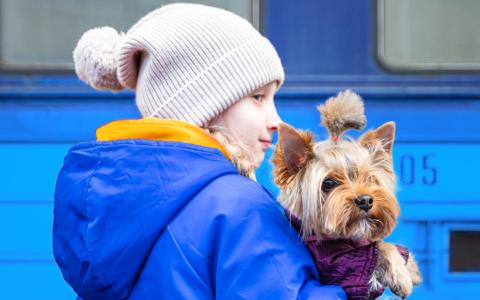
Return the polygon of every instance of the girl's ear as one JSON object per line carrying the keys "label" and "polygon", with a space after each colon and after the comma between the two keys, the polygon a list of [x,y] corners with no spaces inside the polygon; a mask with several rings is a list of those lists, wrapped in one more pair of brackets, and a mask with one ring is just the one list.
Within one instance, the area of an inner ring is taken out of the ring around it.
{"label": "girl's ear", "polygon": [[278,131],[278,142],[276,146],[273,160],[274,168],[275,182],[281,187],[288,183],[290,178],[297,174],[300,169],[305,166],[308,161],[313,157],[313,149],[312,134],[307,131],[301,132],[296,130],[296,129],[285,123],[280,123]]}
{"label": "girl's ear", "polygon": [[363,135],[359,140],[360,144],[365,147],[369,149],[374,151],[379,144],[383,148],[385,152],[391,155],[392,153],[392,149],[395,137],[395,123],[392,121],[385,123],[376,129],[369,131]]}

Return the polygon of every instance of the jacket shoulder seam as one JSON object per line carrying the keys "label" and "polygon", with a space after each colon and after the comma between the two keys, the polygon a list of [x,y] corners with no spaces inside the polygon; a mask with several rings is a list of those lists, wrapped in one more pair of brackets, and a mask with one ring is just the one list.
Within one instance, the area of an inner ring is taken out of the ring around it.
{"label": "jacket shoulder seam", "polygon": [[195,276],[204,286],[210,293],[211,296],[214,297],[213,293],[211,292],[212,290],[198,274],[198,273],[193,266],[190,261],[186,256],[180,245],[175,237],[174,233],[172,232],[171,227],[169,224],[166,229],[168,233],[172,240],[175,247],[178,251],[183,260],[184,260],[193,271],[195,275]]}

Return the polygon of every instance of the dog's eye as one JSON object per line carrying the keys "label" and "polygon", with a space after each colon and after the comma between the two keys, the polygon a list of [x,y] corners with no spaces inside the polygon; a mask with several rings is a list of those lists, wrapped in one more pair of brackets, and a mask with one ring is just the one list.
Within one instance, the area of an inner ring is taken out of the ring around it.
{"label": "dog's eye", "polygon": [[338,186],[338,183],[334,180],[330,178],[326,178],[322,183],[322,191],[326,193],[330,192],[331,190],[337,186]]}

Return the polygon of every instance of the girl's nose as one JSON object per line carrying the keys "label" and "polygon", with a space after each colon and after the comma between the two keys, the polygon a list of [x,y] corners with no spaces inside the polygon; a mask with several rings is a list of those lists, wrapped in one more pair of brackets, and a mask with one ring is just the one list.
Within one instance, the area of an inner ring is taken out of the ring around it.
{"label": "girl's nose", "polygon": [[278,130],[279,125],[282,121],[278,113],[274,104],[272,104],[272,108],[270,113],[267,125],[268,130],[273,132]]}

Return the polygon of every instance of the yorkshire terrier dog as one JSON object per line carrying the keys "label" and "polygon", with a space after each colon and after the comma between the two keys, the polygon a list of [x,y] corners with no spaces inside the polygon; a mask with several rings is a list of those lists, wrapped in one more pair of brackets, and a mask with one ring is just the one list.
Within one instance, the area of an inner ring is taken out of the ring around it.
{"label": "yorkshire terrier dog", "polygon": [[388,122],[379,127],[364,134],[357,140],[341,137],[347,129],[363,129],[366,123],[363,102],[359,96],[347,90],[327,100],[325,104],[319,107],[323,126],[329,131],[329,140],[313,143],[312,133],[307,131],[299,131],[286,124],[279,125],[279,138],[273,159],[275,180],[281,191],[280,200],[295,227],[303,238],[315,261],[323,284],[333,284],[342,286],[350,299],[374,299],[382,294],[384,288],[388,287],[395,294],[403,298],[409,296],[414,285],[418,285],[421,280],[419,269],[412,254],[402,247],[382,241],[396,226],[400,208],[395,195],[395,176],[393,168],[392,151],[395,134],[395,122]]}

